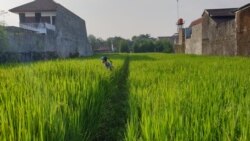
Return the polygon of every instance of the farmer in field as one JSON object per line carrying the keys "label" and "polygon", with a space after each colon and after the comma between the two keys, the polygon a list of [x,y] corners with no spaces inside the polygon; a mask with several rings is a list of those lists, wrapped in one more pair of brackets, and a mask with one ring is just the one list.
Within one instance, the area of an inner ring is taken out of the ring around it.
{"label": "farmer in field", "polygon": [[108,62],[108,57],[106,56],[102,56],[101,58],[102,62],[107,69],[112,70],[113,66],[112,65],[112,60],[111,62],[110,58]]}

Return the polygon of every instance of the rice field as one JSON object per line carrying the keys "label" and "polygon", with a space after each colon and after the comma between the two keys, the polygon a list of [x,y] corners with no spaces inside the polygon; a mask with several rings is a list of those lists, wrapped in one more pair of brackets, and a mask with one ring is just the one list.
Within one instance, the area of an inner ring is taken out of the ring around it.
{"label": "rice field", "polygon": [[130,74],[128,79],[129,89],[129,100],[130,110],[127,124],[126,141],[163,141],[167,140],[190,141],[209,141],[213,140],[224,141],[245,141],[250,140],[250,62],[249,58],[231,57],[210,57],[175,55],[154,54],[143,54],[139,55],[132,55],[130,61]]}
{"label": "rice field", "polygon": [[99,127],[100,121],[99,114],[101,110],[105,99],[105,95],[108,91],[107,87],[110,87],[111,76],[122,64],[124,60],[113,60],[116,68],[112,73],[106,70],[102,64],[98,56],[94,58],[52,61],[3,66],[0,67],[0,141],[59,141],[68,140],[72,141],[91,140],[96,136],[96,132]]}
{"label": "rice field", "polygon": [[106,140],[111,141],[115,140],[134,141],[207,141],[215,140],[224,141],[250,141],[250,58],[236,57],[216,57],[185,55],[153,54],[108,54],[114,65],[114,71],[108,71],[102,64],[98,56],[75,59],[58,60],[19,64],[6,64],[0,65],[0,141],[102,141]]}

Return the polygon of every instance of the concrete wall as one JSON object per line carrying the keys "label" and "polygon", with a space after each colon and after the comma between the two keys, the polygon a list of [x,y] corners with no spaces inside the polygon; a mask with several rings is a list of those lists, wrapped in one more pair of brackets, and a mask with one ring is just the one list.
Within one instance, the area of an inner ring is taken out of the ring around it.
{"label": "concrete wall", "polygon": [[202,25],[201,23],[196,25],[195,24],[192,28],[192,32],[191,37],[192,38],[186,39],[185,45],[186,45],[185,53],[188,54],[202,54]]}
{"label": "concrete wall", "polygon": [[41,34],[35,34],[34,32],[16,27],[6,27],[6,29],[8,37],[9,42],[8,48],[6,48],[5,52],[17,52],[17,53],[35,51],[44,50],[45,44],[45,36]]}
{"label": "concrete wall", "polygon": [[185,53],[185,35],[184,31],[186,31],[182,28],[180,28],[179,27],[178,32],[177,44],[174,45],[174,52],[177,53]]}
{"label": "concrete wall", "polygon": [[57,9],[56,18],[56,25],[55,23],[56,29],[56,43],[58,54],[61,57],[78,56],[76,55],[84,56],[88,56],[93,54],[92,49],[88,41],[86,28],[85,21],[83,20],[79,17],[62,6],[58,5]]}
{"label": "concrete wall", "polygon": [[174,52],[177,53],[185,53],[185,47],[186,46],[182,45],[175,44],[174,47]]}
{"label": "concrete wall", "polygon": [[234,18],[212,18],[207,15],[207,13],[206,12],[203,16],[202,31],[202,54],[213,55],[236,55],[237,48],[236,43],[236,36],[235,23]]}
{"label": "concrete wall", "polygon": [[250,7],[247,7],[243,9],[236,12],[236,31],[237,45],[238,49],[237,51],[237,55],[243,55],[245,56],[250,55]]}
{"label": "concrete wall", "polygon": [[6,61],[8,60],[13,61],[28,61],[44,59],[48,59],[57,57],[56,51],[55,48],[55,36],[54,32],[50,31],[46,34],[48,35],[42,34],[38,34],[32,31],[27,30],[17,27],[7,27],[5,28],[7,35],[8,43],[8,47],[4,49],[3,53],[1,54],[0,59]]}
{"label": "concrete wall", "polygon": [[47,34],[39,34],[35,32],[17,27],[6,27],[8,42],[8,48],[4,49],[4,51],[0,55],[0,62],[10,61],[14,60],[15,61],[28,61],[61,57],[65,58],[68,57],[88,56],[93,54],[92,49],[88,41],[85,23],[85,21],[62,6],[58,4],[57,12],[53,14],[56,15],[56,19],[55,23],[56,31],[47,30]]}
{"label": "concrete wall", "polygon": [[179,30],[178,28],[178,45],[184,45],[185,43],[185,29],[184,28],[180,28]]}

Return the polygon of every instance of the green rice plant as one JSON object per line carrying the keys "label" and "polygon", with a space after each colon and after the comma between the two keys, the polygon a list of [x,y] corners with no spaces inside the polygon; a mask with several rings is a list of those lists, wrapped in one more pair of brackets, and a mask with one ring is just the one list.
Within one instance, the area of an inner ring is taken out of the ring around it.
{"label": "green rice plant", "polygon": [[89,140],[93,140],[98,133],[96,132],[100,125],[101,119],[99,115],[108,92],[107,88],[112,86],[110,82],[111,76],[114,73],[122,66],[123,60],[119,59],[113,60],[116,69],[111,72],[105,69],[98,56],[90,58],[67,60],[59,60],[24,64],[6,65],[1,65],[0,70],[0,140],[3,141],[40,141],[47,140],[51,141],[66,140],[72,141]]}
{"label": "green rice plant", "polygon": [[[88,141],[95,140],[109,140],[146,141],[185,140],[200,141],[209,140],[232,141],[236,140],[245,141],[250,139],[250,91],[250,78],[249,80],[250,70],[249,58],[235,57],[217,57],[186,55],[148,54],[131,54],[127,60],[126,54],[110,54],[114,65],[114,71],[109,71],[101,64],[100,55],[88,58],[51,61],[21,64],[10,64],[0,65],[0,140],[6,141],[13,140],[41,141],[46,140],[66,140],[75,141],[84,140]],[[124,126],[126,122],[127,117],[126,131],[124,133]],[[123,132],[126,139],[123,139]]]}
{"label": "green rice plant", "polygon": [[246,141],[250,139],[250,84],[250,63],[249,58],[235,57],[215,57],[187,55],[147,54],[130,55],[130,73],[128,81],[130,93],[129,98],[130,112],[127,123],[127,130],[125,134],[127,141],[156,141],[175,140],[206,141],[215,140],[226,141],[235,140]]}

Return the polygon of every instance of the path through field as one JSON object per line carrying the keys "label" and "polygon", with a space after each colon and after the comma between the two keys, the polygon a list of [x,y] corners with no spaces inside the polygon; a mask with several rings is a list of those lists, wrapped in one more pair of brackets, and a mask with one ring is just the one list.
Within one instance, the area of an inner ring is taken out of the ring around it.
{"label": "path through field", "polygon": [[104,102],[105,110],[100,113],[101,119],[102,117],[101,123],[102,123],[99,129],[97,136],[95,140],[98,141],[116,141],[123,140],[127,118],[128,106],[128,93],[127,81],[129,70],[129,59],[128,56],[125,60],[123,65],[118,72],[118,73],[114,74],[111,79],[111,85],[106,95],[106,101]]}

